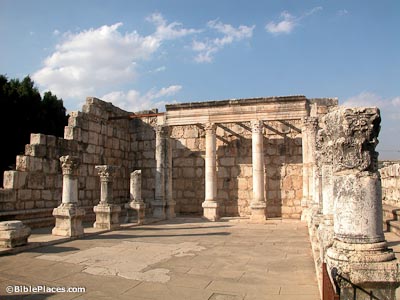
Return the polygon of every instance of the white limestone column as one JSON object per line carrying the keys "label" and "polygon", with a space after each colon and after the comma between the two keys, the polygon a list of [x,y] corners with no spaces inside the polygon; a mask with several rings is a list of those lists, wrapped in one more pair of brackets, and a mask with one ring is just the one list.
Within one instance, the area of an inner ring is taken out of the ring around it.
{"label": "white limestone column", "polygon": [[119,167],[110,165],[99,165],[95,166],[96,171],[97,170],[100,177],[100,184],[101,188],[100,193],[100,203],[93,209],[96,215],[96,221],[94,224],[94,228],[105,229],[114,229],[119,227],[120,225],[119,215],[121,211],[120,205],[114,204],[113,193],[113,181],[114,175],[116,171]]}
{"label": "white limestone column", "polygon": [[76,237],[83,236],[84,232],[82,225],[82,221],[85,214],[85,210],[79,207],[78,200],[78,173],[80,160],[78,157],[70,156],[62,156],[60,159],[63,176],[62,203],[58,207],[53,209],[53,215],[55,218],[55,226],[52,230],[53,235],[61,236]]}
{"label": "white limestone column", "polygon": [[263,122],[259,120],[251,122],[252,128],[252,156],[253,178],[253,198],[250,205],[251,211],[251,220],[256,222],[265,221],[266,217],[266,205],[264,191],[265,187],[264,178],[264,162],[263,139]]}
{"label": "white limestone column", "polygon": [[[375,107],[361,107],[357,108],[340,108],[327,114],[324,118],[327,125],[327,135],[332,143],[333,157],[332,161],[333,173],[332,179],[334,199],[334,238],[333,245],[326,251],[328,269],[337,268],[340,273],[354,283],[374,293],[379,299],[395,299],[395,290],[399,284],[399,267],[392,250],[388,249],[383,232],[381,185],[380,177],[377,167],[378,154],[375,149],[380,128],[380,111]],[[345,283],[342,287],[341,295],[347,300],[352,293],[352,288]]]}
{"label": "white limestone column", "polygon": [[172,128],[168,126],[166,139],[165,160],[165,179],[164,183],[165,187],[166,209],[166,215],[167,219],[171,219],[176,217],[175,208],[176,203],[173,198],[172,189],[172,169],[173,165],[172,158],[172,139],[171,141]]}
{"label": "white limestone column", "polygon": [[68,156],[61,156],[60,159],[63,176],[62,202],[64,204],[78,204],[78,177],[77,177],[80,160],[78,157]]}
{"label": "white limestone column", "polygon": [[166,158],[165,154],[166,150],[166,138],[168,127],[162,125],[158,125],[155,127],[156,139],[156,144],[155,155],[156,163],[155,186],[155,198],[152,202],[153,212],[153,217],[161,219],[165,219],[166,217],[165,209],[166,205],[165,192],[165,166],[166,164],[165,160]]}
{"label": "white limestone column", "polygon": [[141,225],[144,221],[145,215],[145,208],[146,206],[142,199],[141,192],[142,181],[141,176],[141,170],[136,170],[131,173],[130,178],[130,202],[124,205],[126,209],[127,207],[127,211],[126,222],[133,222],[132,218],[130,218],[129,213],[131,209],[135,210],[137,213],[137,223]]}
{"label": "white limestone column", "polygon": [[101,191],[100,192],[100,204],[114,204],[113,195],[113,178],[115,173],[118,168],[117,166],[107,165],[99,165],[95,166],[95,168],[98,172],[99,177],[100,176]]}
{"label": "white limestone column", "polygon": [[216,161],[216,125],[213,123],[208,123],[204,126],[206,134],[206,145],[205,168],[205,200],[202,205],[203,209],[203,217],[211,221],[215,221],[219,218],[218,211],[218,203],[216,198],[217,192],[217,184]]}
{"label": "white limestone column", "polygon": [[130,200],[133,201],[138,202],[142,202],[141,189],[142,182],[141,177],[141,170],[136,170],[132,172],[130,176]]}
{"label": "white limestone column", "polygon": [[303,161],[303,187],[302,208],[303,206],[302,215],[302,219],[310,222],[313,214],[318,211],[318,207],[320,190],[316,185],[319,181],[319,174],[316,162],[316,136],[318,123],[318,119],[315,117],[305,117],[303,120],[302,136],[303,142],[302,141]]}

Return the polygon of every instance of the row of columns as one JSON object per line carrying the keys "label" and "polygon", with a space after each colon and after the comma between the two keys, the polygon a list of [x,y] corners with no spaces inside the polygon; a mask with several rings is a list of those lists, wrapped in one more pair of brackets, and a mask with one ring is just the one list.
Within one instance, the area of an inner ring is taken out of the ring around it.
{"label": "row of columns", "polygon": [[[251,221],[260,222],[266,219],[266,204],[264,190],[265,190],[264,177],[264,162],[263,139],[263,122],[259,120],[251,122],[252,130],[252,155],[253,177],[253,197],[250,204],[251,212]],[[219,205],[217,198],[217,183],[216,160],[216,124],[212,123],[209,123],[204,126],[206,135],[205,139],[206,143],[205,168],[205,199],[202,205],[203,209],[203,216],[210,221],[216,221],[219,217],[218,211]]]}
{"label": "row of columns", "polygon": [[[52,211],[55,218],[55,226],[52,231],[52,235],[75,237],[83,236],[84,232],[82,222],[85,215],[85,211],[78,203],[78,171],[80,160],[78,157],[70,156],[62,156],[60,159],[63,176],[62,203]],[[93,208],[96,215],[96,220],[92,227],[99,229],[105,229],[109,230],[118,228],[120,225],[120,218],[121,206],[114,203],[113,196],[113,181],[115,173],[120,167],[110,165],[99,165],[95,167],[100,177],[100,203]],[[141,171],[137,170],[131,173],[130,198],[130,202],[124,206],[128,209],[127,216],[127,221],[132,221],[129,217],[129,210],[137,210],[137,221],[139,224],[143,223],[145,205],[141,197]]]}
{"label": "row of columns", "polygon": [[[155,127],[156,139],[155,157],[156,161],[155,188],[155,198],[152,202],[153,212],[153,217],[162,219],[175,217],[175,202],[172,196],[172,166],[171,127],[159,125]],[[53,214],[56,218],[56,225],[53,230],[54,235],[79,236],[83,235],[82,220],[85,214],[84,210],[78,206],[78,179],[77,175],[79,163],[79,158],[70,156],[62,156],[60,160],[63,173],[63,193],[61,205],[54,210]],[[258,120],[251,122],[252,132],[253,191],[253,197],[250,204],[251,212],[251,220],[259,222],[266,219],[266,203],[265,199],[263,135],[263,122]],[[202,205],[204,218],[213,221],[219,220],[217,193],[216,150],[216,123],[209,123],[204,126],[206,132],[205,179],[205,199]],[[100,176],[101,188],[101,196],[100,203],[93,208],[96,216],[95,228],[106,229],[113,229],[119,226],[119,215],[122,207],[113,203],[112,197],[113,191],[113,175],[119,167],[108,165],[95,166]],[[136,170],[131,175],[131,185],[130,189],[131,201],[126,204],[126,208],[138,210],[138,223],[143,222],[145,205],[141,198],[138,188],[141,184],[141,170]],[[129,220],[129,211],[126,219]]]}
{"label": "row of columns", "polygon": [[[383,231],[381,186],[379,173],[377,167],[377,154],[375,150],[379,130],[380,116],[378,108],[339,108],[328,113],[319,120],[313,117],[305,117],[303,127],[303,218],[308,221],[311,242],[317,263],[325,262],[330,272],[335,267],[341,275],[382,299],[395,299],[395,290],[399,283],[399,268],[392,250],[388,248]],[[342,299],[367,299],[355,294],[352,286],[341,280],[339,284]]]}

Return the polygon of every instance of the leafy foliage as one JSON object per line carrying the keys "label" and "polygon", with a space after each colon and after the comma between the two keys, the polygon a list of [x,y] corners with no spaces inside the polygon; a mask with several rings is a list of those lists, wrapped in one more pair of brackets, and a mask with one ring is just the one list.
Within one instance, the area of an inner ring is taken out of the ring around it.
{"label": "leafy foliage", "polygon": [[59,99],[50,92],[46,92],[42,98],[38,90],[29,76],[25,77],[22,81],[15,79],[8,80],[6,76],[0,74],[0,135],[3,141],[0,162],[0,180],[2,181],[4,171],[11,168],[15,163],[16,155],[24,152],[25,144],[28,144],[30,139],[30,133],[40,133],[58,136],[63,136],[64,128],[67,124],[68,118],[62,99]]}

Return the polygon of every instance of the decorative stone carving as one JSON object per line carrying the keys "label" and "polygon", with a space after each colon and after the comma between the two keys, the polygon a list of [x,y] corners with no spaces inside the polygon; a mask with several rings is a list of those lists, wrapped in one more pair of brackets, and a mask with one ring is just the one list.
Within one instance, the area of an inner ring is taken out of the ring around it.
{"label": "decorative stone carving", "polygon": [[[378,155],[375,148],[380,127],[380,117],[379,108],[362,108],[341,108],[327,114],[324,118],[326,135],[332,143],[333,171],[334,217],[334,238],[333,245],[327,251],[327,263],[330,268],[336,267],[339,271],[354,283],[374,291],[374,294],[383,299],[394,299],[394,292],[399,283],[399,270],[392,250],[388,248],[383,234],[382,213],[381,184],[376,162]],[[344,294],[352,288],[343,285]]]}
{"label": "decorative stone carving", "polygon": [[99,165],[95,167],[98,172],[100,176],[101,188],[100,203],[94,207],[94,211],[96,215],[96,221],[94,224],[94,228],[105,229],[111,230],[120,227],[119,215],[121,211],[121,207],[113,202],[113,179],[115,171],[120,167],[109,165]]}
{"label": "decorative stone carving", "polygon": [[326,126],[325,133],[331,142],[330,149],[336,149],[336,151],[332,151],[332,157],[335,172],[350,170],[366,171],[373,172],[377,171],[377,161],[378,153],[374,150],[378,142],[377,138],[380,130],[380,113],[378,108],[342,108],[339,113],[328,114],[324,117]]}
{"label": "decorative stone carving", "polygon": [[141,225],[144,221],[145,217],[145,208],[146,206],[142,199],[141,192],[141,181],[142,183],[141,174],[141,170],[136,170],[131,173],[130,182],[130,202],[124,205],[128,209],[127,211],[126,222],[130,222],[131,221],[129,217],[129,210],[132,209],[136,211],[137,213],[137,223]]}
{"label": "decorative stone carving", "polygon": [[27,226],[26,226],[20,221],[14,220],[16,221],[6,221],[0,222],[0,247],[7,248],[12,248],[24,245],[28,243],[28,238],[31,233],[31,229]]}
{"label": "decorative stone carving", "polygon": [[58,207],[53,209],[53,215],[56,219],[55,226],[52,231],[52,235],[75,237],[83,236],[84,232],[82,224],[82,221],[86,211],[78,206],[78,173],[80,161],[79,157],[69,156],[70,155],[60,157],[60,161],[62,169],[63,178],[62,202]]}

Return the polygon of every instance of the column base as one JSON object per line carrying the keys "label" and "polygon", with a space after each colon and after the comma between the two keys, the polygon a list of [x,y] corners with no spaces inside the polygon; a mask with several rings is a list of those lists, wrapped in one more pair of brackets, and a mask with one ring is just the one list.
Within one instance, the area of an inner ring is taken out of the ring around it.
{"label": "column base", "polygon": [[125,204],[125,208],[127,208],[127,213],[126,220],[125,220],[128,224],[128,222],[132,222],[134,221],[133,219],[129,217],[129,211],[131,210],[135,210],[137,213],[137,223],[139,224],[143,224],[145,219],[145,212],[146,204],[142,201],[132,201],[130,202]]}
{"label": "column base", "polygon": [[265,202],[262,202],[258,203],[254,203],[250,205],[251,210],[250,221],[256,223],[262,223],[266,221],[266,204]]}
{"label": "column base", "polygon": [[166,211],[166,215],[167,219],[172,219],[176,217],[175,209],[176,203],[176,202],[172,200],[173,201],[169,201],[167,202]]}
{"label": "column base", "polygon": [[[396,299],[395,292],[397,288],[400,284],[399,279],[400,277],[399,266],[391,249],[388,249],[385,242],[370,244],[348,244],[335,240],[333,246],[327,250],[326,260],[329,274],[333,268],[336,268],[339,274],[348,279],[353,283],[369,291],[372,291],[374,295],[380,299]],[[353,287],[343,280],[338,282],[341,289],[341,298],[346,299],[353,299]],[[356,299],[370,299],[369,295],[358,292]]]}
{"label": "column base", "polygon": [[12,248],[24,245],[28,243],[28,238],[31,233],[31,229],[27,226],[24,225],[22,221],[4,221],[0,223],[0,248]]}
{"label": "column base", "polygon": [[151,204],[153,208],[153,217],[155,218],[162,219],[162,220],[166,219],[166,215],[165,210],[166,203],[162,200],[153,200]]}
{"label": "column base", "polygon": [[219,218],[218,210],[219,206],[218,202],[214,201],[205,201],[202,203],[203,211],[203,218],[208,220],[211,221],[217,221]]}
{"label": "column base", "polygon": [[120,227],[120,225],[119,216],[121,211],[121,207],[119,205],[109,204],[100,204],[96,206],[93,209],[96,215],[96,221],[93,226],[94,228],[101,229],[106,229],[110,230],[115,229]]}
{"label": "column base", "polygon": [[73,203],[66,204],[62,203],[61,205],[53,209],[53,215],[55,218],[55,226],[52,230],[52,235],[60,236],[73,237],[79,237],[84,235],[84,232],[82,224],[83,217],[85,216],[85,210],[77,206],[77,204]]}

